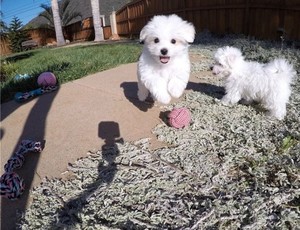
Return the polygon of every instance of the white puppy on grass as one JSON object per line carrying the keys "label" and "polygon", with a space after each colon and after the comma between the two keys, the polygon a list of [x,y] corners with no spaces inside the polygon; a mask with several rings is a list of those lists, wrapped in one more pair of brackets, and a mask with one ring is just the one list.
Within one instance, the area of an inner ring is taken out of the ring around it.
{"label": "white puppy on grass", "polygon": [[190,64],[188,52],[189,43],[194,42],[195,30],[192,24],[182,20],[179,16],[173,14],[168,16],[154,16],[150,22],[143,28],[140,34],[140,40],[144,45],[143,50],[138,62],[138,97],[140,101],[145,101],[149,94],[149,91],[154,100],[164,104],[168,104],[172,97],[179,98],[183,93],[188,83],[190,72]]}
{"label": "white puppy on grass", "polygon": [[226,77],[225,86],[226,95],[221,100],[223,104],[227,105],[236,103],[243,99],[248,103],[255,101],[259,102],[269,113],[270,115],[282,121],[286,114],[286,105],[289,99],[291,92],[290,86],[292,79],[296,74],[293,66],[283,59],[276,59],[266,64],[262,64],[255,62],[245,61],[240,50],[236,48],[226,46],[228,47],[219,48],[214,56],[217,63],[212,69],[214,74]]}

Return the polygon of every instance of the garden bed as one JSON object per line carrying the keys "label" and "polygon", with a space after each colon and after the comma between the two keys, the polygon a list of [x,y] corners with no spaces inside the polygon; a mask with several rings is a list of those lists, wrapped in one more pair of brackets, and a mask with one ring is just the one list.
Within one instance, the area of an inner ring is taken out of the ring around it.
{"label": "garden bed", "polygon": [[[296,229],[300,224],[300,157],[299,153],[300,145],[300,55],[299,50],[284,46],[284,44],[263,42],[236,37],[214,38],[207,35],[197,38],[199,44],[191,46],[192,66],[192,73],[199,78],[200,83],[192,90],[187,92],[179,102],[161,108],[163,113],[175,107],[186,107],[192,112],[192,121],[189,127],[178,130],[168,126],[163,122],[152,130],[159,140],[168,143],[168,147],[153,150],[149,149],[149,140],[145,139],[130,143],[117,144],[113,147],[91,153],[85,158],[80,159],[68,166],[71,175],[70,179],[44,179],[43,183],[32,191],[33,203],[20,217],[18,224],[21,229],[181,229]],[[282,122],[266,116],[259,106],[236,105],[232,107],[226,107],[215,101],[223,96],[222,80],[212,76],[208,70],[213,61],[213,53],[222,45],[234,45],[241,48],[247,59],[265,62],[277,56],[283,56],[293,63],[298,73],[292,87],[293,91],[287,109],[287,116]]]}

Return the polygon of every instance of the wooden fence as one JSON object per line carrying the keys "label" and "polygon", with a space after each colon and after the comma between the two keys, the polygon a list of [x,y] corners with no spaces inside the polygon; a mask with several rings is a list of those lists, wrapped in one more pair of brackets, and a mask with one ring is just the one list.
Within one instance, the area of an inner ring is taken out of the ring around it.
{"label": "wooden fence", "polygon": [[53,30],[44,28],[39,28],[41,29],[30,29],[26,30],[28,35],[31,38],[29,39],[35,40],[38,44],[39,46],[43,46],[47,44],[50,44],[56,41],[56,38],[55,33]]}
{"label": "wooden fence", "polygon": [[9,45],[8,39],[5,37],[1,36],[0,39],[0,53],[1,57],[3,55],[10,54],[11,52]]}
{"label": "wooden fence", "polygon": [[[90,41],[94,39],[95,35],[94,36],[94,31],[93,18],[86,18],[81,22],[77,22],[70,25],[65,28],[65,38],[71,41],[71,42],[76,41]],[[104,38],[105,40],[109,39],[112,34],[111,35],[111,30],[110,26],[104,26],[103,29]]]}
{"label": "wooden fence", "polygon": [[283,32],[288,40],[300,40],[300,0],[137,0],[128,4],[116,12],[116,17],[118,33],[121,36],[136,37],[142,28],[148,21],[154,15],[175,13],[194,24],[197,32],[208,30],[213,33],[220,34],[230,33],[247,35],[262,39],[279,39]]}
{"label": "wooden fence", "polygon": [[[63,31],[65,39],[67,39],[72,42],[83,41],[90,41],[94,39],[94,35],[93,18],[88,18],[80,22],[78,22],[65,27]],[[39,47],[43,46],[52,45],[56,44],[56,40],[55,31],[53,30],[42,28],[36,29],[30,29],[26,30],[29,37],[37,42]],[[9,46],[9,42],[7,38],[1,37],[0,50],[0,55],[7,55],[11,53]],[[111,27],[106,25],[103,29],[104,38],[105,40],[109,39],[112,35]]]}
{"label": "wooden fence", "polygon": [[[37,42],[38,46],[44,46],[48,44],[51,44],[56,41],[55,34],[56,33],[52,30],[44,28],[39,28],[41,29],[30,29],[26,30],[28,37],[33,40]],[[1,37],[1,41],[0,52],[1,56],[10,54],[11,52],[9,45],[9,41],[7,37]]]}

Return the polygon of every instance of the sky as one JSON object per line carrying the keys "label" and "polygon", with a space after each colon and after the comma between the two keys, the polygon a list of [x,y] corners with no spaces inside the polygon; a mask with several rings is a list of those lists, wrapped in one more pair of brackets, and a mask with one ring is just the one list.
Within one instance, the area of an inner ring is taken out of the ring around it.
{"label": "sky", "polygon": [[12,20],[14,16],[18,17],[21,21],[23,25],[25,25],[32,19],[39,15],[38,14],[42,12],[44,10],[39,6],[42,4],[46,4],[50,5],[51,4],[51,0],[2,0],[1,5],[1,11],[2,13],[1,17],[4,22],[8,25],[9,25]]}

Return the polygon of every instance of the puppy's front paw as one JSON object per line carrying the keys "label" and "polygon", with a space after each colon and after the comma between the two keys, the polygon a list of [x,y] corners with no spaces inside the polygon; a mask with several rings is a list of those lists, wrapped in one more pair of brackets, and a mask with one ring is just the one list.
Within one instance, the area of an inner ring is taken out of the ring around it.
{"label": "puppy's front paw", "polygon": [[168,91],[171,95],[171,96],[175,98],[179,98],[182,95],[185,88],[186,87],[182,84],[183,83],[178,81],[172,80],[171,80],[168,85]]}
{"label": "puppy's front paw", "polygon": [[217,98],[215,98],[212,100],[216,103],[221,103],[221,100]]}
{"label": "puppy's front paw", "polygon": [[173,89],[175,88],[169,90],[169,91],[172,96],[172,97],[177,98],[178,98],[183,94],[183,90]]}
{"label": "puppy's front paw", "polygon": [[224,98],[222,98],[221,101],[222,105],[228,106],[229,105],[230,105],[229,101]]}
{"label": "puppy's front paw", "polygon": [[244,105],[250,105],[255,101],[248,99],[249,100],[244,99],[241,99],[239,103],[243,104]]}
{"label": "puppy's front paw", "polygon": [[226,106],[230,106],[235,104],[239,102],[241,98],[238,94],[227,94],[221,99],[221,103]]}
{"label": "puppy's front paw", "polygon": [[163,104],[169,104],[171,100],[171,96],[170,95],[166,93],[167,94],[160,94],[155,96],[157,97],[155,97],[157,101]]}
{"label": "puppy's front paw", "polygon": [[139,100],[141,101],[145,101],[148,96],[149,92],[148,94],[148,91],[142,90],[138,90],[138,91],[137,95]]}
{"label": "puppy's front paw", "polygon": [[283,120],[286,114],[286,110],[284,109],[282,110],[271,110],[267,112],[266,113],[267,116],[278,119],[279,120]]}
{"label": "puppy's front paw", "polygon": [[177,98],[179,98],[183,93],[184,89],[182,89],[174,85],[173,86],[169,86],[168,90],[172,97]]}
{"label": "puppy's front paw", "polygon": [[222,100],[221,98],[221,100],[217,98],[215,98],[214,101],[215,103],[226,106],[230,106],[230,105],[226,100]]}
{"label": "puppy's front paw", "polygon": [[225,98],[222,98],[220,101],[222,105],[226,106],[230,106],[231,104],[229,100]]}

